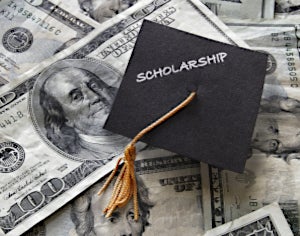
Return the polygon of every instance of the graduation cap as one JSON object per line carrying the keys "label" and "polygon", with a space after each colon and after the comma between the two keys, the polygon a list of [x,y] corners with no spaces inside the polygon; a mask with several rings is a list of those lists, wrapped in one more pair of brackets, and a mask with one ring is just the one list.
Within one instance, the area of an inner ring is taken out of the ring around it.
{"label": "graduation cap", "polygon": [[122,82],[112,108],[104,128],[116,133],[132,138],[143,129],[176,106],[189,95],[191,91],[196,91],[196,98],[186,107],[164,123],[145,135],[142,141],[153,146],[163,148],[190,158],[207,163],[220,168],[240,172],[244,170],[245,163],[249,153],[252,135],[259,107],[266,70],[267,56],[262,53],[222,43],[194,35],[162,25],[148,21],[144,21]]}

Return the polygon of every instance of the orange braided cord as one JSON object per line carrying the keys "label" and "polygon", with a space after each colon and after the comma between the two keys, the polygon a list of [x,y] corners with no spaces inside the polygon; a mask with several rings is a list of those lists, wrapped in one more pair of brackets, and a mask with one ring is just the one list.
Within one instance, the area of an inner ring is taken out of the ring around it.
{"label": "orange braided cord", "polygon": [[98,193],[98,195],[102,194],[108,186],[117,172],[121,160],[124,160],[124,164],[117,178],[112,194],[111,199],[109,203],[103,212],[106,214],[106,217],[110,217],[115,209],[118,207],[122,207],[126,205],[130,200],[133,196],[134,214],[134,218],[137,222],[139,216],[138,203],[138,196],[137,185],[135,176],[134,163],[136,156],[135,143],[147,133],[157,126],[164,122],[186,106],[193,100],[196,95],[196,92],[192,92],[186,99],[177,106],[157,120],[145,128],[136,135],[133,140],[129,143],[125,149],[124,153],[124,157],[120,158],[117,162],[115,168],[103,186]]}

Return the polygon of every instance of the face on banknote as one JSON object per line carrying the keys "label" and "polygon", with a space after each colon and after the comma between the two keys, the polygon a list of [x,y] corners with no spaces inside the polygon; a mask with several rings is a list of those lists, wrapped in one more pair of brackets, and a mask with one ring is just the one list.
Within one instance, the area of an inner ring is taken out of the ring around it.
{"label": "face on banknote", "polygon": [[[101,129],[102,125],[111,106],[112,100],[121,81],[121,77],[125,70],[140,27],[144,18],[192,33],[236,45],[246,46],[224,25],[198,1],[161,0],[152,1],[148,0],[138,3],[117,17],[105,23],[81,41],[76,43],[54,57],[46,60],[37,67],[26,73],[15,82],[2,87],[0,118],[1,135],[0,142],[2,153],[0,160],[0,197],[1,201],[0,216],[1,235],[16,235],[24,232],[32,226],[52,213],[110,171],[115,164],[117,158],[123,151],[128,139]],[[202,27],[193,27],[201,22]],[[155,211],[153,206],[150,211]]]}
{"label": "face on banknote", "polygon": [[11,0],[4,0],[0,2],[0,19],[1,21],[0,36],[1,41],[0,46],[0,85],[10,82],[29,69],[35,66],[43,60],[52,56],[59,51],[93,31],[98,25],[98,23],[79,13],[76,16],[71,13],[71,9],[67,9],[60,1],[51,1],[45,0],[41,1]]}

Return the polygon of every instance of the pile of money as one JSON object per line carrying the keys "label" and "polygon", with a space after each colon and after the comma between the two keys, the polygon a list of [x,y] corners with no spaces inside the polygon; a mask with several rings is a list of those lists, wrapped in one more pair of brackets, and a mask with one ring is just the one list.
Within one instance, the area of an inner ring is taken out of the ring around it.
{"label": "pile of money", "polygon": [[[296,0],[135,0],[0,0],[0,158],[0,235],[11,236],[23,235],[28,236],[161,235],[300,235],[299,215],[300,187],[300,159],[300,60],[299,39],[300,1]],[[139,151],[135,164],[139,195],[139,220],[135,222],[132,202],[118,210],[108,219],[101,213],[110,196],[111,186],[100,198],[97,193],[120,157],[129,139],[102,129],[124,74],[140,28],[144,19],[225,43],[260,51],[268,55],[268,64],[261,104],[253,135],[251,152],[244,173],[236,173],[220,169],[141,143],[137,147]]]}

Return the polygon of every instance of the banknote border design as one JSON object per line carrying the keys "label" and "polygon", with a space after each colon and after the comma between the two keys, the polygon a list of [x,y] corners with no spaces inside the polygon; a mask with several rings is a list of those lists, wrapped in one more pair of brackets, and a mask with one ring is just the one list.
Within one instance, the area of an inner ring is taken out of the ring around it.
{"label": "banknote border design", "polygon": [[[211,214],[212,212],[211,218],[211,222],[212,228],[214,228],[225,223],[225,221],[224,202],[222,201],[223,197],[223,187],[221,175],[221,171],[217,168],[212,168],[214,167],[209,166],[209,183],[211,199],[211,210],[212,208]],[[218,206],[215,206],[215,201],[219,203]],[[217,225],[216,226],[215,222],[219,222],[221,224]],[[212,181],[214,180],[215,182]]]}
{"label": "banknote border design", "polygon": [[216,228],[209,230],[205,233],[205,236],[222,236],[245,235],[270,235],[274,236],[285,235],[291,236],[294,235],[291,230],[290,226],[286,220],[284,215],[277,202],[274,202],[261,208],[251,212],[236,219],[226,223]]}
{"label": "banknote border design", "polygon": [[[135,161],[135,170],[137,174],[149,174],[176,170],[184,168],[192,168],[199,167],[200,163],[199,162],[176,154],[171,156],[166,157],[162,160],[162,158],[160,157],[151,158],[149,162],[144,160],[144,159]],[[167,168],[163,167],[166,166],[166,162],[168,162],[168,166]],[[163,161],[163,162],[162,164],[161,161]]]}
{"label": "banknote border design", "polygon": [[[254,220],[251,221],[253,222],[244,222],[246,223],[242,226],[237,227],[239,228],[231,228],[227,231],[221,234],[218,234],[218,236],[228,236],[235,235],[241,231],[243,232],[241,233],[245,233],[245,231],[243,231],[243,228],[247,227],[247,226],[255,224],[260,224],[262,228],[264,225],[265,224],[261,222],[268,222],[267,226],[269,226],[270,227],[272,231],[263,231],[271,235],[274,235],[270,233],[273,233],[275,229],[276,230],[274,236],[276,236],[278,232],[272,220],[272,219],[271,215],[267,215]],[[252,233],[261,233],[260,230],[270,230],[265,228],[258,229],[254,229],[253,227],[253,230],[250,235],[254,234]],[[247,233],[249,233],[248,231]]]}

